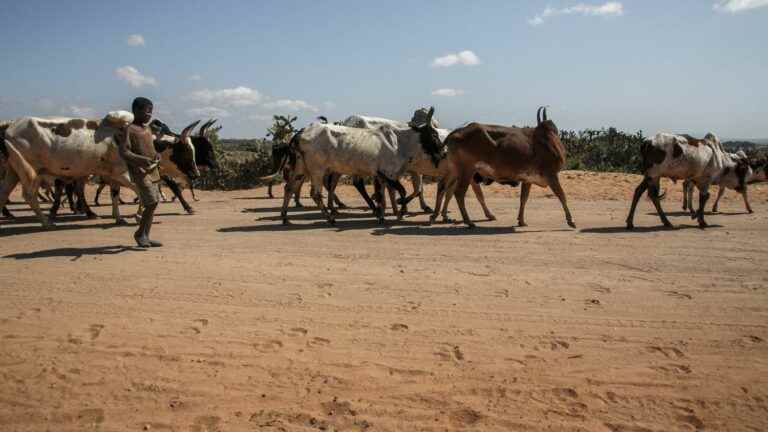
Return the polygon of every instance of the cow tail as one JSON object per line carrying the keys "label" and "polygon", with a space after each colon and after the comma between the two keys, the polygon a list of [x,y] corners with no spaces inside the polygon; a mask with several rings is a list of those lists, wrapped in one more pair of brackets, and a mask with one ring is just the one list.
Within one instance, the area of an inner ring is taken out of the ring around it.
{"label": "cow tail", "polygon": [[2,153],[3,157],[7,159],[9,156],[8,149],[6,145],[5,139],[6,131],[12,122],[0,122],[0,153]]}

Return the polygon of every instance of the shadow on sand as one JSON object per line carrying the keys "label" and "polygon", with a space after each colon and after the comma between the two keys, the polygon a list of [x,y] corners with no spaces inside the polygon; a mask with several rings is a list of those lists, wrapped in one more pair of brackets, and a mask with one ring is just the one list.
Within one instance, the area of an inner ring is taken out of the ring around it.
{"label": "shadow on sand", "polygon": [[60,248],[44,250],[26,253],[20,253],[3,256],[3,258],[8,259],[22,260],[43,258],[60,257],[70,257],[72,262],[84,256],[99,255],[112,255],[130,251],[146,251],[146,249],[136,247],[119,245],[104,246],[85,248]]}
{"label": "shadow on sand", "polygon": [[[678,225],[671,227],[665,227],[664,225],[646,226],[641,227],[635,226],[632,230],[628,230],[623,224],[622,226],[588,228],[582,229],[578,232],[589,234],[606,234],[629,233],[643,233],[669,231],[677,231],[689,229],[701,229],[696,225]],[[722,225],[711,224],[709,227],[704,229],[705,230],[709,228],[722,228]]]}

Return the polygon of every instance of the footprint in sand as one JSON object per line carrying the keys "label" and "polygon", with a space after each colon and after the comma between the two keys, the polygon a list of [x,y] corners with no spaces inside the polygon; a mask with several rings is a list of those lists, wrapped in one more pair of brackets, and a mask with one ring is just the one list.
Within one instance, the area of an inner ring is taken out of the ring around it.
{"label": "footprint in sand", "polygon": [[290,334],[293,336],[304,336],[308,334],[308,330],[300,327],[290,328]]}
{"label": "footprint in sand", "polygon": [[326,346],[330,344],[331,342],[330,340],[325,338],[319,337],[315,337],[308,341],[307,342],[307,346],[312,347],[322,346]]}
{"label": "footprint in sand", "polygon": [[397,323],[395,323],[390,326],[390,328],[391,330],[396,331],[406,331],[410,328],[405,324]]}
{"label": "footprint in sand", "polygon": [[692,296],[688,294],[679,292],[677,291],[665,291],[665,294],[671,297],[681,299],[691,300]]}
{"label": "footprint in sand", "polygon": [[281,349],[285,345],[279,340],[269,340],[265,342],[254,343],[253,346],[256,351],[263,353],[272,353],[276,352]]}
{"label": "footprint in sand", "polygon": [[685,354],[677,348],[673,347],[668,347],[650,346],[646,349],[652,353],[659,353],[663,355],[667,358],[684,358]]}
{"label": "footprint in sand", "polygon": [[196,319],[192,321],[198,323],[199,323],[204,327],[208,326],[209,322],[209,320],[207,319]]}
{"label": "footprint in sand", "polygon": [[98,324],[91,324],[89,327],[89,331],[91,336],[91,340],[94,340],[99,337],[100,334],[104,327],[104,325]]}

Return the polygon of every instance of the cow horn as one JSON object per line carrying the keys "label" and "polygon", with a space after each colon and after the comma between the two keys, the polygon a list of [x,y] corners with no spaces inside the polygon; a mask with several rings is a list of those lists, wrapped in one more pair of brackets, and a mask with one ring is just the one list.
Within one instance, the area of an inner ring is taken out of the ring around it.
{"label": "cow horn", "polygon": [[539,107],[539,109],[537,111],[537,125],[541,124],[541,112],[544,107],[542,106],[543,107]]}
{"label": "cow horn", "polygon": [[543,120],[544,122],[548,121],[546,107],[546,105],[543,110]]}
{"label": "cow horn", "polygon": [[216,119],[210,119],[209,121],[203,124],[200,128],[197,134],[201,137],[205,136],[207,129],[215,123]]}
{"label": "cow horn", "polygon": [[201,120],[197,120],[185,128],[183,130],[181,134],[180,135],[180,140],[183,141],[188,137],[193,129],[199,124]]}
{"label": "cow horn", "polygon": [[426,122],[427,125],[432,126],[432,120],[435,110],[436,109],[432,106],[431,106],[428,112]]}

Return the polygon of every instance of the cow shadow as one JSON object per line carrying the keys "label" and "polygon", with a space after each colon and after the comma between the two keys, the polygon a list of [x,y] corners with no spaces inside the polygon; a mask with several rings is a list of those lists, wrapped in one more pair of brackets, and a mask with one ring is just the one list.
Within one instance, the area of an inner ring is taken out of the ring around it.
{"label": "cow shadow", "polygon": [[352,219],[337,219],[335,225],[330,225],[324,218],[320,217],[316,218],[313,222],[300,224],[290,223],[286,225],[276,224],[240,226],[219,228],[217,231],[223,233],[246,232],[279,232],[302,231],[330,229],[339,232],[358,230],[387,229],[398,226],[408,226],[415,227],[423,223],[404,221],[405,220],[397,221],[392,218],[386,219],[384,225],[381,225],[373,218],[369,216]]}
{"label": "cow shadow", "polygon": [[[305,212],[294,214],[289,213],[288,218],[291,220],[303,220],[307,221],[318,220],[327,221],[320,211],[315,212]],[[375,218],[371,212],[363,213],[349,213],[342,211],[335,216],[337,221],[341,221],[353,219],[367,219],[365,218],[373,219]],[[255,220],[259,221],[282,221],[282,217],[278,214],[274,215],[260,217]]]}
{"label": "cow shadow", "polygon": [[[635,226],[632,230],[628,230],[625,226],[601,227],[591,228],[587,228],[579,230],[580,233],[591,234],[615,234],[626,233],[624,234],[639,233],[659,232],[668,231],[678,231],[690,229],[701,229],[696,225],[676,225],[672,227],[666,227],[663,225],[654,225],[652,226]],[[722,228],[722,225],[710,224],[709,227],[704,229],[705,230],[711,228]]]}
{"label": "cow shadow", "polygon": [[103,246],[84,248],[57,248],[25,253],[12,254],[3,256],[3,258],[8,259],[22,260],[46,258],[65,257],[73,258],[70,261],[75,261],[84,256],[103,255],[112,255],[130,251],[147,251],[145,249],[132,246],[116,245],[111,246]]}
{"label": "cow shadow", "polygon": [[[392,235],[419,236],[461,236],[484,235],[517,234],[540,232],[543,231],[519,231],[513,226],[507,226],[499,227],[478,225],[471,229],[469,229],[461,224],[435,225],[427,225],[423,222],[419,223],[413,223],[412,226],[399,227],[381,227],[370,234],[377,236]],[[563,229],[554,231],[572,231]]]}
{"label": "cow shadow", "polygon": [[58,221],[56,226],[52,228],[44,228],[36,221],[35,225],[15,226],[7,227],[6,223],[0,224],[0,238],[18,235],[34,234],[35,233],[60,231],[71,230],[98,229],[107,229],[125,226],[123,225],[118,225],[113,222],[94,224],[81,225],[77,224],[60,224]]}
{"label": "cow shadow", "polygon": [[[243,213],[266,213],[271,212],[279,214],[282,210],[281,206],[276,207],[245,208],[240,211]],[[303,207],[289,207],[288,210],[289,216],[294,213],[301,213],[313,211],[314,212],[320,212],[320,209],[314,205],[308,205]],[[342,212],[353,210],[357,210],[364,211],[371,209],[367,206],[349,206],[338,210]]]}

